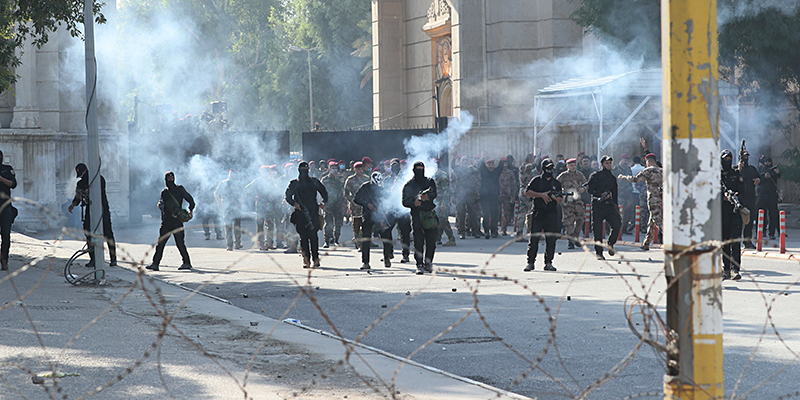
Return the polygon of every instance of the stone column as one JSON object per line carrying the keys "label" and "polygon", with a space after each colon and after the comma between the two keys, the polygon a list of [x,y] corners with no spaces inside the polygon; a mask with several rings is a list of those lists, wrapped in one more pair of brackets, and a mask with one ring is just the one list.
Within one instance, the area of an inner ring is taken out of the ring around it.
{"label": "stone column", "polygon": [[55,132],[59,130],[59,111],[60,107],[59,90],[59,41],[60,35],[54,34],[49,36],[49,41],[38,50],[36,60],[36,77],[37,85],[40,127],[46,131]]}
{"label": "stone column", "polygon": [[18,50],[18,55],[21,51],[20,57],[21,65],[17,68],[16,73],[19,77],[15,85],[15,96],[16,104],[13,117],[11,124],[11,129],[31,129],[40,127],[39,120],[38,99],[36,83],[36,48],[32,45],[31,40],[27,40],[22,50]]}
{"label": "stone column", "polygon": [[[406,106],[404,96],[405,88],[403,76],[403,70],[405,62],[403,51],[404,35],[404,0],[379,0],[372,2],[373,76],[373,123],[378,125],[380,121],[388,117],[396,115],[406,110]],[[404,125],[405,117],[399,117],[381,124],[375,129],[382,129],[387,126]]]}

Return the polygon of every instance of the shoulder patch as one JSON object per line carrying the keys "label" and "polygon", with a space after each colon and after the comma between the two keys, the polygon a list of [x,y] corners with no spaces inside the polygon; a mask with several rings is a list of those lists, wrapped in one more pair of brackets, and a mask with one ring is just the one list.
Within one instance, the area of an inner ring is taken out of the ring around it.
{"label": "shoulder patch", "polygon": [[744,181],[743,177],[740,176],[739,179],[740,182],[743,182]]}

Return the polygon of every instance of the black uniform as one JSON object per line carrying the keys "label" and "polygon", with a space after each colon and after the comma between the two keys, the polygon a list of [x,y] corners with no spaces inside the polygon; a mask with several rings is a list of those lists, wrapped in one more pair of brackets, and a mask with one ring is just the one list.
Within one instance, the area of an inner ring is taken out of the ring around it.
{"label": "black uniform", "polygon": [[[10,249],[11,237],[10,239],[11,226],[16,215],[16,210],[9,201],[7,206],[6,204],[0,212],[0,240],[2,241],[0,245],[0,262],[3,270],[8,269],[8,262]],[[0,182],[0,205],[4,205],[11,197],[10,191],[17,186],[17,183],[13,167],[6,165],[0,165],[0,176],[12,182],[11,186]],[[2,152],[0,152],[0,164],[2,164]]]}
{"label": "black uniform", "polygon": [[[389,261],[392,257],[393,253],[392,234],[392,215],[388,210],[384,202],[387,197],[387,192],[383,187],[370,182],[365,182],[355,194],[354,202],[363,207],[364,211],[361,232],[363,240],[362,244],[360,248],[362,255],[362,264],[369,265],[370,252],[371,248],[370,243],[374,227],[382,239],[384,260],[386,266],[390,265]],[[377,208],[374,210],[368,209],[370,204]]]}
{"label": "black uniform", "polygon": [[[756,206],[756,186],[753,180],[756,179],[761,179],[757,169],[752,165],[748,164],[738,170],[743,179],[742,190],[739,195],[739,199],[743,206],[747,208],[751,211],[751,216],[756,216],[757,211]],[[748,247],[755,248],[751,241],[753,234],[753,229],[755,218],[751,218],[748,224],[743,227],[743,236],[745,239],[745,243]]]}
{"label": "black uniform", "polygon": [[[317,232],[321,229],[321,225],[317,200],[317,192],[321,195],[324,203],[328,202],[328,194],[326,189],[322,183],[316,178],[309,176],[307,171],[301,171],[298,179],[291,180],[285,192],[285,201],[293,206],[297,203],[300,203],[301,211],[296,210],[292,213],[291,222],[295,224],[296,230],[300,236],[301,248],[304,259],[306,259],[310,256],[314,260],[315,266],[318,266],[319,260],[319,238]],[[307,225],[307,217],[303,209],[307,211],[310,218],[311,225]]]}
{"label": "black uniform", "polygon": [[483,227],[486,238],[498,236],[497,229],[499,222],[499,195],[500,191],[499,182],[499,178],[502,172],[504,163],[501,161],[498,166],[491,170],[484,164],[480,167],[481,182],[480,191],[480,200],[483,216]]}
{"label": "black uniform", "polygon": [[[618,209],[617,188],[617,180],[610,170],[602,169],[591,174],[588,180],[588,191],[592,198],[592,217],[594,240],[600,243],[603,241],[603,228],[602,224],[605,219],[611,228],[611,232],[607,242],[609,246],[613,246],[617,241],[621,227],[621,220]],[[603,252],[603,247],[599,245],[595,245],[595,251],[598,256],[602,256]]]}
{"label": "black uniform", "polygon": [[153,259],[153,263],[148,269],[157,270],[163,255],[163,250],[170,236],[173,235],[176,246],[181,254],[183,264],[180,269],[191,269],[190,258],[184,242],[185,232],[183,229],[183,223],[178,218],[178,214],[182,207],[184,199],[188,204],[189,211],[193,211],[195,207],[195,201],[182,185],[175,185],[173,182],[161,191],[160,199],[158,204],[161,211],[161,226],[159,232],[159,238]]}
{"label": "black uniform", "polygon": [[[402,202],[404,207],[410,208],[411,212],[412,226],[414,239],[415,257],[418,273],[422,271],[432,272],[432,265],[438,233],[438,227],[431,229],[424,229],[422,223],[421,216],[421,212],[433,212],[435,218],[435,205],[433,201],[437,197],[436,186],[434,180],[423,175],[419,177],[415,170],[415,176],[404,185],[402,193]],[[415,203],[420,193],[429,189],[426,200],[421,202],[420,206],[416,206]]]}
{"label": "black uniform", "polygon": [[[723,196],[721,205],[722,227],[722,238],[723,242],[728,240],[740,238],[742,230],[742,223],[741,216],[735,208],[734,204],[726,198],[725,194],[728,190],[738,195],[743,192],[744,180],[741,174],[734,169],[730,169],[726,172],[723,168],[721,178]],[[723,245],[723,269],[725,278],[731,278],[731,268],[735,274],[738,276],[741,262],[741,244],[737,241]]]}
{"label": "black uniform", "polygon": [[756,187],[757,197],[757,208],[765,210],[765,222],[764,231],[766,234],[768,228],[770,238],[774,239],[776,230],[778,229],[779,223],[778,205],[779,197],[778,193],[777,182],[781,175],[776,166],[768,166],[760,170],[760,184]]}
{"label": "black uniform", "polygon": [[[547,203],[541,198],[533,198],[533,220],[530,238],[527,251],[527,261],[529,266],[532,266],[535,262],[538,251],[538,247],[541,235],[537,234],[542,232],[554,234],[546,236],[545,265],[551,264],[555,253],[556,242],[558,238],[555,234],[560,233],[560,227],[558,213],[559,207],[555,199]],[[553,177],[548,179],[540,175],[533,178],[527,186],[526,191],[532,191],[540,193],[544,193],[552,191],[558,192],[562,192],[562,186],[560,182]]]}
{"label": "black uniform", "polygon": [[[76,191],[75,196],[72,202],[72,207],[82,204],[85,208],[83,223],[83,228],[86,236],[90,258],[90,267],[95,265],[95,259],[94,248],[91,235],[94,230],[90,223],[91,219],[89,203],[89,187],[90,183],[87,170],[82,175],[76,185]],[[110,265],[113,266],[117,265],[115,242],[111,221],[110,209],[106,191],[106,182],[102,174],[100,178],[102,213],[103,235],[109,247]]]}

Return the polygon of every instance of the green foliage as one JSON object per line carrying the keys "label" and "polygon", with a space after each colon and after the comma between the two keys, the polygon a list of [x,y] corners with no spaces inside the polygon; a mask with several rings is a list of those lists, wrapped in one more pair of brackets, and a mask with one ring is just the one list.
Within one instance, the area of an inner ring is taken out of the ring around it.
{"label": "green foliage", "polygon": [[[11,89],[17,78],[13,71],[20,63],[17,51],[29,37],[35,46],[40,46],[47,42],[49,34],[63,26],[73,37],[80,37],[83,20],[84,0],[0,0],[0,56],[0,92]],[[105,17],[101,12],[102,2],[94,1],[93,8],[96,23],[106,23]]]}
{"label": "green foliage", "polygon": [[643,59],[646,66],[657,66],[660,62],[660,0],[570,0],[580,2],[580,7],[570,16],[575,22],[633,59]]}
{"label": "green foliage", "polygon": [[[744,97],[749,100],[763,103],[765,98],[770,103],[774,95],[784,94],[796,108],[800,111],[800,45],[800,6],[791,14],[786,14],[774,8],[764,8],[757,14],[734,18],[721,27],[719,37],[720,63],[723,76],[731,77],[736,73],[736,81]],[[774,104],[761,104],[768,107]]]}
{"label": "green foliage", "polygon": [[[188,85],[201,79],[213,81],[198,103],[220,100],[228,101],[229,117],[235,127],[237,117],[244,123],[258,126],[289,127],[292,132],[308,131],[309,125],[308,52],[289,50],[290,46],[316,49],[311,51],[311,69],[314,103],[314,117],[324,128],[347,127],[371,122],[372,113],[371,87],[361,88],[361,72],[369,60],[352,54],[354,43],[371,42],[369,34],[371,4],[362,0],[338,0],[334,2],[315,0],[197,0],[128,0],[120,13],[122,36],[136,37],[142,29],[155,29],[163,24],[164,15],[168,15],[182,33],[181,42],[191,43],[195,63],[211,66],[189,78]],[[138,89],[147,92],[139,95],[161,104],[172,93],[182,91],[187,83],[176,84],[169,81],[183,78],[170,71],[174,44],[158,43],[149,56],[156,64],[157,82],[149,87]]]}
{"label": "green foliage", "polygon": [[324,129],[340,129],[370,123],[372,116],[372,95],[371,86],[363,88],[361,74],[368,60],[353,55],[353,45],[369,35],[369,23],[371,7],[369,2],[358,0],[341,0],[334,2],[315,0],[295,0],[285,2],[283,7],[275,9],[270,20],[283,41],[283,54],[276,54],[269,64],[263,76],[262,97],[268,99],[273,109],[287,115],[291,130],[295,132],[308,131],[309,127],[308,78],[307,53],[288,50],[290,45],[307,49],[317,48],[311,52],[311,70],[314,99],[314,117]]}
{"label": "green foliage", "polygon": [[[722,16],[735,15],[719,26],[719,58],[722,77],[734,81],[740,88],[745,99],[758,103],[784,95],[800,110],[800,56],[800,7],[796,6],[792,12],[761,6],[757,0],[718,0],[718,14]],[[657,64],[660,59],[660,0],[572,0],[580,2],[580,7],[571,15],[574,21],[627,54],[645,60],[645,64]]]}

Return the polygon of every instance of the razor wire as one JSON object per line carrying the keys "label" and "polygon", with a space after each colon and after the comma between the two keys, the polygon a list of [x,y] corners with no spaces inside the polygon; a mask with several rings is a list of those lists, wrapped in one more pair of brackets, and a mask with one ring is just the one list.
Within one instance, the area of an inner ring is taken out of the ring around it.
{"label": "razor wire", "polygon": [[[627,290],[619,320],[625,322],[635,343],[614,364],[589,382],[573,375],[565,358],[575,356],[559,346],[557,330],[565,296],[554,297],[540,293],[532,282],[493,270],[489,267],[505,249],[517,242],[519,238],[510,239],[489,254],[479,268],[439,267],[419,284],[419,288],[391,306],[357,335],[350,338],[339,327],[339,316],[326,311],[317,294],[314,268],[297,272],[299,265],[290,266],[270,253],[242,252],[179,299],[169,299],[163,294],[158,281],[144,266],[156,243],[151,244],[144,253],[131,251],[125,243],[116,242],[119,263],[136,275],[123,293],[79,330],[60,349],[47,345],[25,302],[34,297],[48,274],[60,275],[65,241],[70,239],[84,241],[86,233],[78,229],[57,228],[48,222],[59,220],[52,210],[27,199],[14,197],[13,201],[22,205],[49,227],[54,240],[41,256],[28,260],[23,266],[0,277],[0,285],[10,285],[17,300],[0,306],[0,314],[18,305],[23,311],[25,320],[44,355],[50,373],[44,377],[22,361],[0,360],[0,384],[12,389],[15,385],[5,376],[8,369],[17,369],[30,376],[50,399],[87,398],[98,396],[138,370],[155,355],[161,387],[168,398],[179,398],[163,374],[161,358],[165,338],[172,334],[212,362],[246,399],[269,398],[263,394],[252,392],[247,385],[252,375],[266,372],[256,366],[268,346],[278,325],[273,325],[269,332],[259,337],[257,345],[240,369],[233,369],[222,362],[226,357],[209,350],[210,344],[192,337],[175,320],[190,301],[224,274],[237,271],[248,259],[257,258],[268,262],[298,291],[291,303],[276,320],[281,321],[288,317],[301,299],[306,297],[332,333],[323,332],[341,343],[345,354],[317,376],[305,377],[303,385],[294,391],[295,396],[310,392],[322,385],[321,380],[346,371],[358,371],[355,361],[366,366],[368,373],[356,372],[355,379],[377,397],[404,398],[396,384],[399,374],[410,365],[420,365],[413,359],[474,315],[504,350],[504,356],[525,365],[525,371],[505,378],[509,382],[489,398],[515,396],[521,384],[536,374],[553,383],[559,392],[538,394],[550,398],[585,399],[622,374],[645,348],[650,349],[665,374],[668,368],[668,354],[677,352],[678,333],[668,330],[657,305],[663,301],[667,291],[655,293],[659,281],[665,279],[663,269],[651,276],[639,271],[635,262],[620,253],[619,259],[602,261],[602,265],[610,268]],[[156,329],[149,344],[140,350],[140,355],[103,382],[96,382],[94,388],[84,393],[67,393],[58,369],[67,351],[95,325],[102,324],[110,312],[117,310],[133,296],[143,296],[153,313],[152,318],[144,318]],[[408,353],[390,355],[401,362],[391,375],[381,374],[368,361],[363,340],[390,316],[419,296],[439,277],[452,277],[468,288],[471,300],[461,311],[461,316]],[[730,399],[746,398],[779,377],[782,372],[800,360],[800,349],[794,349],[786,340],[793,332],[784,332],[772,315],[776,303],[800,283],[800,278],[791,279],[770,296],[744,263],[741,269],[745,279],[756,287],[763,301],[765,312],[763,324],[746,363],[737,373]],[[547,322],[547,338],[537,349],[525,351],[506,340],[482,307],[480,288],[487,281],[522,292],[538,305]],[[758,354],[759,347],[768,339],[777,339],[789,357],[781,366],[750,387],[741,387]],[[589,240],[580,240],[585,256],[582,262],[571,269],[564,293],[580,278],[588,274],[587,260],[595,245],[608,246]],[[30,273],[42,273],[41,277],[31,289],[24,293],[15,285],[15,278]],[[713,248],[715,253],[720,253],[723,245],[743,239],[715,241],[698,244],[673,257],[679,258],[700,246]],[[662,392],[647,391],[627,394],[625,398],[664,397]],[[352,240],[320,254],[323,259],[332,251],[353,245]],[[563,374],[554,373],[552,365],[542,365],[549,355],[553,358],[548,361],[563,370]],[[797,398],[800,393],[787,391],[781,398]],[[250,236],[256,246],[255,234],[243,229],[243,236]],[[547,234],[563,239],[568,237],[558,234]],[[360,252],[352,257],[357,264]],[[359,239],[364,246],[370,239]]]}

